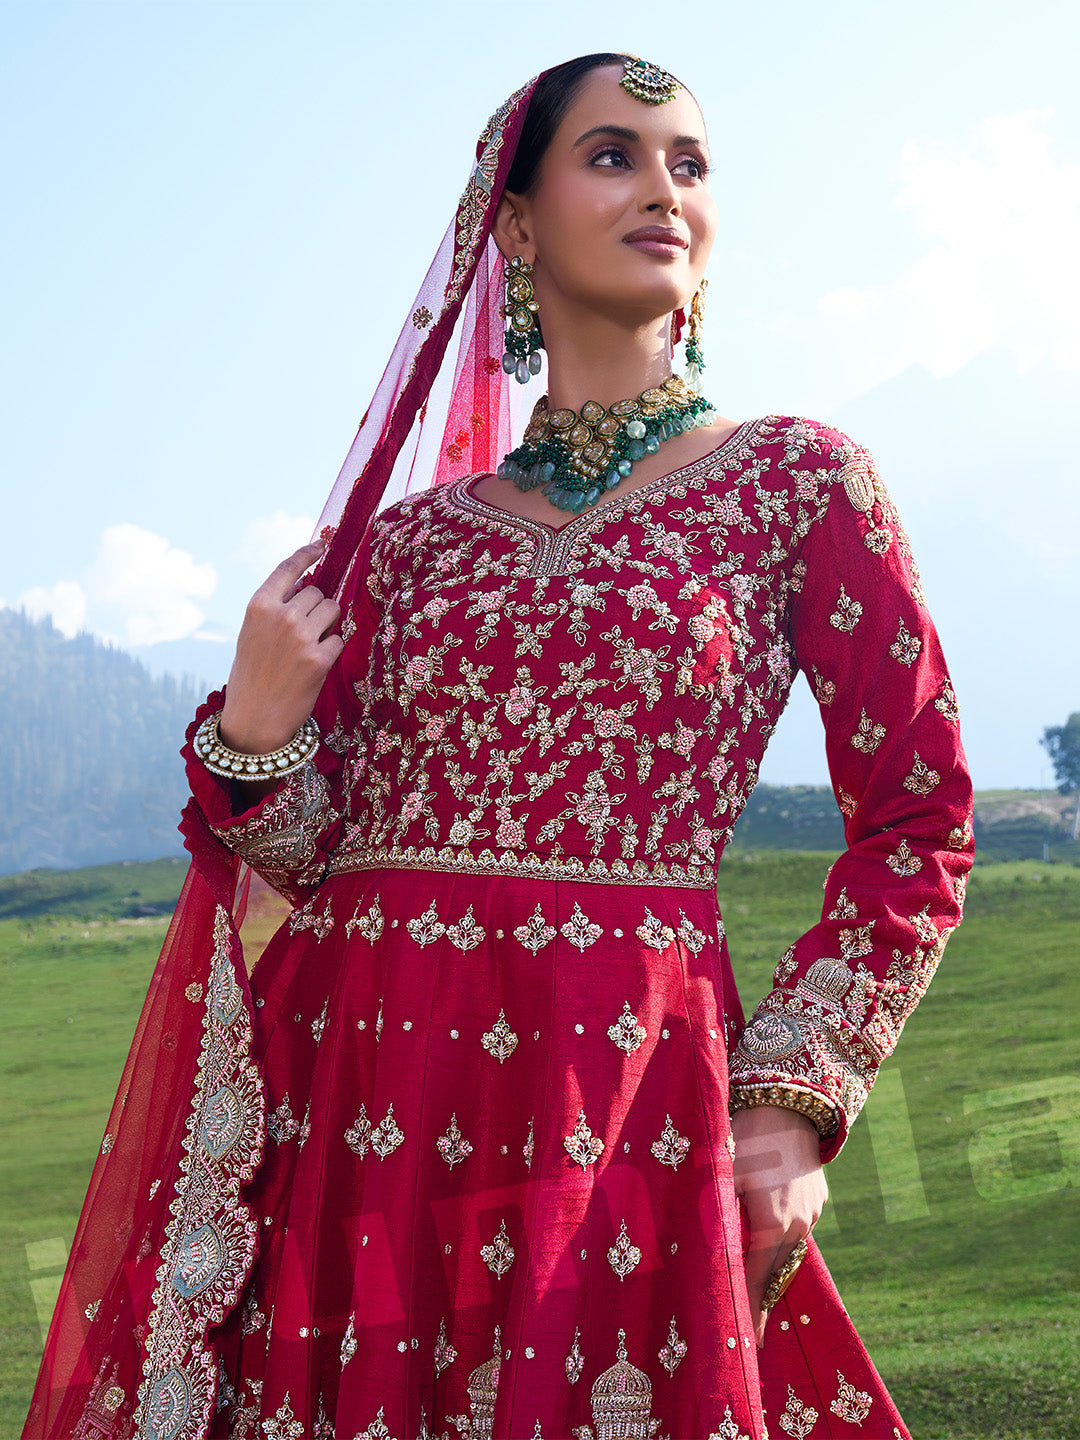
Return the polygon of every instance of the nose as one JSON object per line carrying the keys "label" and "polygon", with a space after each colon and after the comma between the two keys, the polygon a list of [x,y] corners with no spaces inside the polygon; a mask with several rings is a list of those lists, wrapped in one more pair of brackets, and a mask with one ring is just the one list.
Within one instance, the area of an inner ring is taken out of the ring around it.
{"label": "nose", "polygon": [[658,156],[646,170],[642,172],[643,178],[641,211],[648,213],[660,213],[676,216],[681,214],[682,206],[680,192],[669,170],[665,159]]}

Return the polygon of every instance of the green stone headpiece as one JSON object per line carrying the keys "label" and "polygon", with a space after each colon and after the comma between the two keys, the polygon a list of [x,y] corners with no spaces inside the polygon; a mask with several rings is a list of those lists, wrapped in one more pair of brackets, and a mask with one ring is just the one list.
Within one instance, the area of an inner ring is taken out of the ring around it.
{"label": "green stone headpiece", "polygon": [[655,65],[640,58],[631,56],[624,61],[624,74],[619,83],[626,91],[639,100],[647,104],[660,105],[673,99],[679,87],[675,78]]}

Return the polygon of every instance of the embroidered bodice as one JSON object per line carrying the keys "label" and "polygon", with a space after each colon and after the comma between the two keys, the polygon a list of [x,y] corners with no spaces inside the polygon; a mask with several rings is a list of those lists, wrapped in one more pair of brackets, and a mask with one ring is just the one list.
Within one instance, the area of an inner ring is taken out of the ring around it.
{"label": "embroidered bodice", "polygon": [[789,950],[733,1061],[733,1078],[793,1081],[825,1093],[851,1116],[863,1102],[874,1072],[928,982],[950,929],[958,922],[970,852],[970,787],[960,747],[955,699],[902,527],[867,453],[841,434],[806,420],[771,417],[744,424],[712,455],[580,514],[558,528],[510,514],[475,497],[469,478],[410,495],[376,515],[354,567],[342,630],[347,645],[316,707],[325,742],[319,757],[253,812],[233,818],[207,776],[192,778],[217,833],[298,902],[329,876],[376,867],[715,890],[720,855],[757,779],[760,762],[799,668],[806,673],[822,712],[830,770],[850,846],[830,873],[822,922]]}

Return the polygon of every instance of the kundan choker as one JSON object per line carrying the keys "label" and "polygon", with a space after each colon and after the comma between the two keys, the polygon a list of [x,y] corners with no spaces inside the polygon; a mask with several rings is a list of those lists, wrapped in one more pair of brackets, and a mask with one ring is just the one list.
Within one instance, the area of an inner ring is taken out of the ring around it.
{"label": "kundan choker", "polygon": [[635,462],[657,451],[661,443],[675,436],[712,423],[717,416],[712,405],[674,374],[660,386],[645,390],[637,399],[619,401],[607,408],[590,400],[578,412],[570,409],[549,410],[546,395],[537,402],[521,445],[507,454],[496,471],[498,477],[512,480],[522,492],[539,487],[555,507],[578,514],[629,475]]}

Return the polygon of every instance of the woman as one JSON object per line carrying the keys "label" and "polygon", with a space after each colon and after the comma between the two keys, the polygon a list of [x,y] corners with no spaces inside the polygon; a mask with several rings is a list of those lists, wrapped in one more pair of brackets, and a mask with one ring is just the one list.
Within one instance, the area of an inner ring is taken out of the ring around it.
{"label": "woman", "polygon": [[[700,366],[700,287],[717,224],[702,117],[689,91],[646,62],[606,53],[555,67],[497,111],[478,146],[478,166],[330,502],[327,538],[282,563],[249,605],[227,689],[202,707],[186,751],[193,794],[183,825],[196,862],[146,1005],[65,1278],[26,1435],[147,1436],[155,1440],[477,1436],[906,1436],[902,1422],[852,1328],[809,1235],[827,1195],[821,1166],[835,1155],[958,921],[971,851],[970,792],[947,674],[900,524],[864,450],[815,422],[776,417],[735,425],[671,375],[672,343],[691,308],[690,358]],[[822,921],[780,959],[773,989],[744,1028],[716,905],[716,868],[798,667],[815,687],[849,847],[829,873]],[[231,913],[239,856],[295,905],[247,983]],[[527,382],[544,352],[549,386],[519,447],[508,445],[507,375]],[[374,513],[387,483],[418,466],[435,432],[434,484]],[[435,415],[436,377],[455,324],[461,336],[446,420]],[[504,267],[508,348],[499,358]]]}

